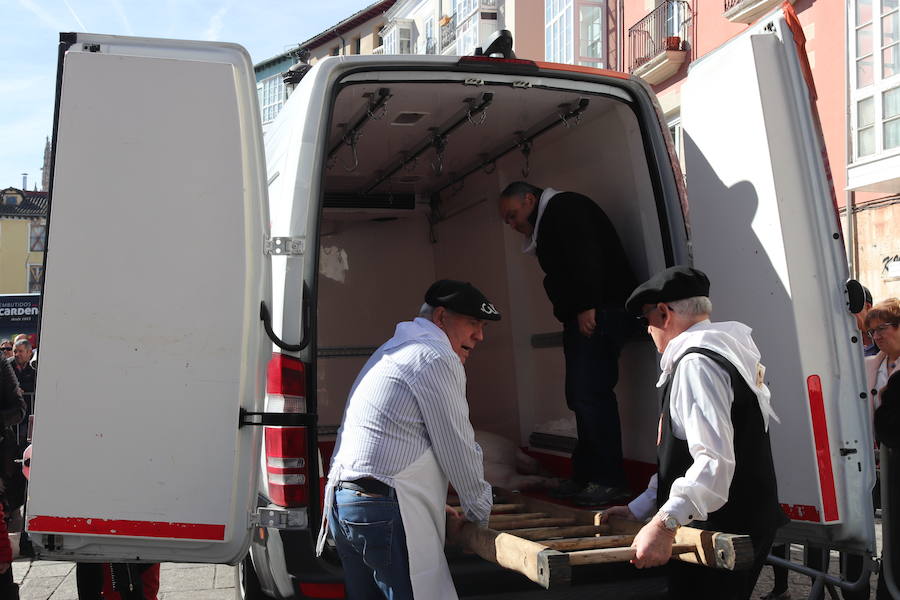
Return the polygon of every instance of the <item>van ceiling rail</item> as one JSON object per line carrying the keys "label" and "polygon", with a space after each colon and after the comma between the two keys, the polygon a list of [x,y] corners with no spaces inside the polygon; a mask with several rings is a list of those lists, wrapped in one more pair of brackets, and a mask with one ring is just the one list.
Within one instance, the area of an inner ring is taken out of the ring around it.
{"label": "van ceiling rail", "polygon": [[517,149],[522,150],[525,155],[527,165],[528,157],[525,148],[529,154],[533,140],[544,133],[560,125],[571,126],[573,122],[577,123],[581,116],[586,110],[590,102],[588,98],[581,98],[573,103],[559,105],[557,113],[545,118],[527,131],[519,132],[514,141],[503,146],[492,152],[479,155],[480,160],[462,171],[461,174],[451,179],[443,185],[435,189],[433,193],[437,193],[463,180],[472,173],[490,166],[505,155]]}
{"label": "van ceiling rail", "polygon": [[361,133],[362,129],[369,120],[380,120],[382,116],[375,116],[381,109],[385,107],[388,101],[392,96],[390,89],[382,87],[378,89],[377,93],[370,92],[363,95],[366,100],[366,104],[355,115],[349,122],[353,124],[348,127],[346,123],[337,125],[340,127],[343,126],[344,132],[339,141],[333,145],[328,154],[328,159],[331,160],[343,145],[355,146],[356,141]]}
{"label": "van ceiling rail", "polygon": [[466,106],[458,112],[441,127],[431,128],[427,137],[414,146],[412,150],[404,153],[383,171],[376,179],[363,193],[368,194],[373,190],[391,177],[406,165],[415,160],[423,153],[433,146],[438,151],[446,145],[447,137],[461,125],[467,121],[475,125],[472,117],[484,112],[492,102],[494,94],[490,92],[483,92],[477,105],[475,98],[467,98],[462,101]]}

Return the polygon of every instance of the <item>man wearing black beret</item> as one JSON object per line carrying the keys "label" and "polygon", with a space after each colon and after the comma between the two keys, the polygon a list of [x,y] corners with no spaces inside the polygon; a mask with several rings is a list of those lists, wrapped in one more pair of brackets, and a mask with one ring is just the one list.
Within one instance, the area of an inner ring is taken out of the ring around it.
{"label": "man wearing black beret", "polygon": [[[467,282],[440,279],[427,290],[417,319],[397,324],[394,336],[379,348],[362,369],[351,390],[330,470],[317,552],[323,551],[326,519],[344,568],[347,598],[429,598],[439,600],[455,600],[456,595],[444,554],[445,535],[457,533],[465,520],[486,526],[492,504],[492,487],[484,480],[482,454],[469,421],[464,364],[483,337],[486,322],[500,320],[500,312],[480,291]],[[449,480],[460,497],[462,517],[445,505]]]}
{"label": "man wearing black beret", "polygon": [[631,322],[622,309],[622,303],[636,282],[615,228],[603,210],[589,198],[577,193],[538,188],[522,181],[509,184],[501,193],[498,203],[501,219],[512,228],[526,237],[522,252],[535,253],[545,275],[544,288],[553,306],[554,315],[563,325],[563,341],[566,369],[565,394],[568,407],[575,413],[578,441],[572,455],[573,479],[562,484],[555,494],[584,506],[602,506],[621,501],[628,495],[623,464],[620,421],[614,388],[618,380],[618,357]]}
{"label": "man wearing black beret", "polygon": [[658,472],[651,479],[647,490],[628,505],[609,508],[603,515],[643,520],[653,515],[635,538],[636,558],[632,561],[639,569],[668,563],[678,527],[690,524],[694,528],[749,535],[753,543],[755,561],[750,569],[741,571],[718,570],[676,561],[670,565],[669,590],[671,598],[730,600],[749,599],[777,529],[788,521],[778,503],[777,487],[768,433],[769,421],[777,420],[764,379],[765,370],[748,326],[738,322],[711,322],[710,282],[703,272],[689,267],[679,266],[664,270],[634,290],[626,303],[626,309],[644,322],[662,358],[659,386],[662,395],[658,439]]}

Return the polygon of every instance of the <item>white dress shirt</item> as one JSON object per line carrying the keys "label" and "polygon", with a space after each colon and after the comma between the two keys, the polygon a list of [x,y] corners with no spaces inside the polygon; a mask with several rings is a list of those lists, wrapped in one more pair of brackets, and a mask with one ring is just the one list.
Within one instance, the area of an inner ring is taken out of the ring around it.
{"label": "white dress shirt", "polygon": [[484,480],[482,451],[474,439],[465,392],[466,378],[463,366],[444,332],[427,319],[417,317],[414,321],[398,323],[394,336],[377,350],[362,369],[351,390],[331,468],[340,470],[340,480],[372,477],[392,486],[392,478],[417,460],[429,447],[433,449],[439,464],[457,492],[466,519],[483,525],[487,523],[492,504],[492,487]]}
{"label": "white dress shirt", "polygon": [[[764,370],[749,327],[737,322],[712,323],[706,319],[696,324],[669,342],[661,360],[662,373],[656,387],[662,387],[671,376],[670,411],[673,435],[677,438],[686,440],[693,462],[684,475],[673,482],[668,500],[659,509],[673,516],[683,526],[694,520],[707,520],[708,514],[722,507],[726,502],[735,467],[731,407],[734,397],[729,375],[713,360],[703,355],[694,353],[684,357],[673,374],[673,366],[688,348],[697,347],[713,350],[731,362],[757,396],[766,430],[770,419],[778,420],[770,405],[770,393],[764,382]],[[656,510],[657,477],[654,473],[646,491],[628,505],[635,518],[644,519]]]}

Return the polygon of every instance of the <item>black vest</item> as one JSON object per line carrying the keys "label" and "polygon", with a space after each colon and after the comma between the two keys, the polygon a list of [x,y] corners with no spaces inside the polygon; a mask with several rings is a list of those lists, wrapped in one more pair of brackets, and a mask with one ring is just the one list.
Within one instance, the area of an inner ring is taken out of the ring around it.
{"label": "black vest", "polygon": [[662,506],[669,497],[671,486],[676,479],[683,476],[693,463],[686,441],[675,437],[672,430],[670,407],[671,383],[679,363],[687,354],[701,354],[715,361],[730,377],[734,398],[731,409],[731,420],[734,430],[735,469],[727,501],[721,508],[709,514],[706,521],[694,521],[689,526],[702,529],[756,536],[768,535],[789,521],[778,504],[777,485],[768,433],[765,428],[757,397],[732,363],[716,352],[704,348],[695,347],[687,349],[673,367],[672,374],[662,390],[660,425],[660,441],[658,447],[658,479],[657,506]]}

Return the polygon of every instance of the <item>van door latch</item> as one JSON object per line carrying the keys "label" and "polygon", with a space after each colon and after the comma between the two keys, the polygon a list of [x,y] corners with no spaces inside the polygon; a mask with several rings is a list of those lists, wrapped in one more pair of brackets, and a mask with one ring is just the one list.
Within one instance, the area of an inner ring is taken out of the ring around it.
{"label": "van door latch", "polygon": [[841,456],[846,456],[848,455],[857,453],[857,449],[855,448],[840,448],[839,452]]}
{"label": "van door latch", "polygon": [[304,255],[305,250],[305,239],[302,237],[271,237],[267,236],[264,241],[264,255],[269,256],[273,255],[296,256]]}
{"label": "van door latch", "polygon": [[243,408],[239,408],[239,427],[250,426],[301,426],[314,427],[317,423],[317,415],[309,413],[256,412],[250,412]]}

